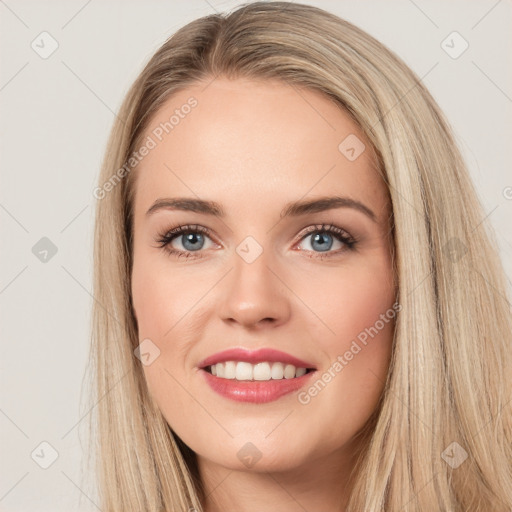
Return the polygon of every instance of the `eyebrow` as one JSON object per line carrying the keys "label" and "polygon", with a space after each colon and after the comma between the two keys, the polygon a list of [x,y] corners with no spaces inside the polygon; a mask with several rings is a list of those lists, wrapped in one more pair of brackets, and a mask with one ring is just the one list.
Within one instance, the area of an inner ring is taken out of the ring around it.
{"label": "eyebrow", "polygon": [[[378,222],[375,213],[368,207],[357,200],[341,196],[331,196],[310,200],[301,200],[289,203],[284,207],[280,215],[281,218],[288,217],[295,217],[303,215],[321,212],[337,208],[352,208],[366,215],[374,222]],[[156,200],[146,213],[147,217],[160,210],[174,210],[189,211],[223,218],[227,215],[220,204],[214,201],[182,197],[184,198],[163,198]]]}

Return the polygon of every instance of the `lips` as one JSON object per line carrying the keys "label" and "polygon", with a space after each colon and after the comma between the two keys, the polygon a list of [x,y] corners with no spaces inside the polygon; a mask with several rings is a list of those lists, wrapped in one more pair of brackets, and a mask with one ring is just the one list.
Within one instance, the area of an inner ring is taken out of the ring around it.
{"label": "lips", "polygon": [[247,402],[259,404],[275,401],[286,395],[297,392],[311,381],[312,376],[317,372],[308,373],[300,377],[289,379],[262,381],[242,381],[230,380],[216,377],[204,370],[200,370],[201,376],[212,390],[221,396],[228,399],[239,402]]}
{"label": "lips", "polygon": [[[205,359],[198,364],[201,375],[211,390],[225,398],[240,402],[264,403],[274,401],[289,394],[297,391],[308,383],[316,372],[316,367],[311,363],[293,356],[284,352],[273,349],[264,348],[252,351],[240,348],[233,348],[215,354]],[[292,365],[298,368],[306,369],[308,373],[289,378],[265,380],[241,380],[222,378],[214,375],[209,371],[212,366],[230,361],[251,363],[255,365],[259,363],[281,363],[287,365]]]}
{"label": "lips", "polygon": [[305,361],[278,350],[266,348],[251,351],[241,348],[233,348],[219,352],[208,357],[198,364],[198,368],[203,369],[207,367],[221,362],[232,361],[245,361],[254,364],[262,362],[279,362],[292,365],[303,368],[316,370],[316,367],[310,362]]}

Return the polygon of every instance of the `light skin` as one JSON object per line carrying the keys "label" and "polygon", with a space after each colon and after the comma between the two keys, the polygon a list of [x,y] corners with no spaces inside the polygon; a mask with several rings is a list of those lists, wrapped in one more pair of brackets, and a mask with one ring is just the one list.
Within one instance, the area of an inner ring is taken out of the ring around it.
{"label": "light skin", "polygon": [[[361,349],[307,404],[300,403],[296,392],[264,404],[235,402],[216,393],[205,382],[197,363],[226,348],[275,348],[314,364],[319,378],[348,350],[356,337],[392,308],[396,298],[389,231],[390,205],[386,186],[377,173],[368,140],[346,112],[318,92],[281,83],[220,78],[191,86],[172,96],[151,119],[145,137],[192,96],[199,102],[136,167],[132,293],[140,341],[149,338],[161,353],[144,371],[150,392],[174,432],[197,454],[200,475],[208,495],[204,507],[207,512],[224,510],[286,512],[313,510],[344,511],[351,485],[350,475],[360,443],[354,438],[375,411],[389,367],[394,324],[389,320]],[[374,213],[374,220],[358,208],[344,207],[280,218],[287,203],[334,196],[356,199]],[[158,199],[179,197],[215,201],[226,212],[224,217],[163,208],[146,213]],[[211,234],[186,231],[172,239],[171,248],[190,254],[187,258],[169,254],[158,242],[162,234],[180,225],[204,226]],[[367,148],[352,162],[337,147],[349,134],[355,134]],[[235,250],[250,235],[264,251],[250,264]],[[338,226],[357,241],[352,250],[333,233],[307,228],[324,224]],[[250,441],[262,456],[251,468],[236,455]]]}

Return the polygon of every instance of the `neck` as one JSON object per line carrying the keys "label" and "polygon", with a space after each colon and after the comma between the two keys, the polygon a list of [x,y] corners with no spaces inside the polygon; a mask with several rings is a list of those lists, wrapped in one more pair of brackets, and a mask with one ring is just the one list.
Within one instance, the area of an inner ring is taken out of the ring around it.
{"label": "neck", "polygon": [[205,490],[205,497],[203,505],[204,512],[221,512],[234,509],[238,512],[259,512],[263,510],[285,512],[304,512],[304,510],[328,510],[334,512],[344,512],[347,504],[355,475],[353,469],[363,440],[362,439],[325,456],[307,460],[301,466],[285,471],[268,471],[258,468],[258,472],[251,469],[230,469],[198,456],[198,464],[199,474]]}

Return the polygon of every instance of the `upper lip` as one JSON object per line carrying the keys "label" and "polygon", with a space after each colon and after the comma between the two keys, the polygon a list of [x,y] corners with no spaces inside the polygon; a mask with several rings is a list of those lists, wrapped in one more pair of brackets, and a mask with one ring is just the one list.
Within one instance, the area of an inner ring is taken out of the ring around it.
{"label": "upper lip", "polygon": [[293,365],[297,368],[316,369],[313,364],[300,359],[281,351],[269,348],[262,348],[255,350],[249,350],[242,348],[232,348],[214,354],[201,361],[198,365],[199,368],[204,368],[221,362],[232,361],[243,361],[255,364],[261,362],[280,362]]}

